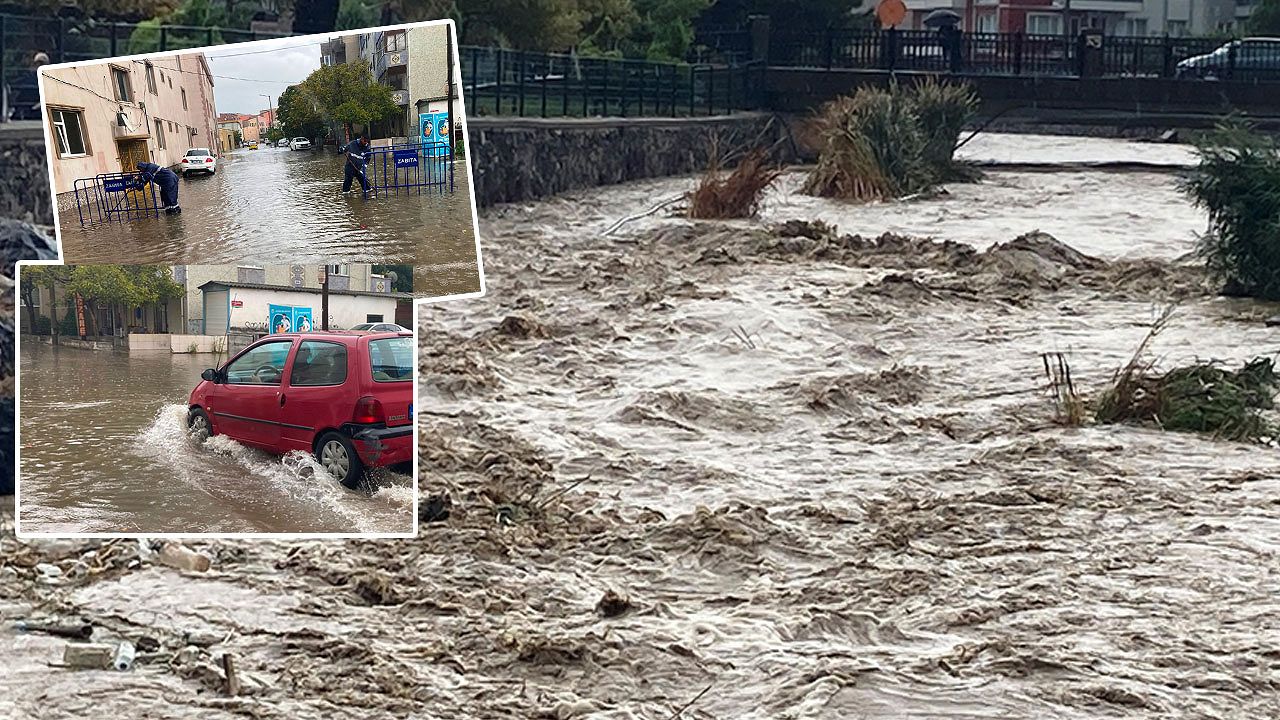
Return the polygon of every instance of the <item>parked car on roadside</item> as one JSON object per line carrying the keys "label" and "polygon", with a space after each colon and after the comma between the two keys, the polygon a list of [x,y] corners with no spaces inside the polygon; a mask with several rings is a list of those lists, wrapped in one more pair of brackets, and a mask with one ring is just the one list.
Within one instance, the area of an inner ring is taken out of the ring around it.
{"label": "parked car on roadside", "polygon": [[192,148],[187,151],[180,161],[179,171],[185,177],[197,172],[216,173],[216,159],[210,152],[209,148]]}
{"label": "parked car on roadside", "polygon": [[290,143],[290,148],[293,150],[303,150],[311,148],[311,143],[307,138],[301,137],[294,137]]}
{"label": "parked car on roadside", "polygon": [[412,459],[413,397],[413,341],[410,333],[350,333],[316,332],[272,334],[250,345],[219,368],[205,370],[189,398],[188,429],[201,440],[220,433],[240,442],[278,455],[297,450],[312,453],[321,466],[348,488],[357,488],[367,468],[393,466],[406,471]]}
{"label": "parked car on roadside", "polygon": [[1184,59],[1177,64],[1176,75],[1181,78],[1222,79],[1280,79],[1280,38],[1252,37],[1226,43],[1212,52]]}
{"label": "parked car on roadside", "polygon": [[350,328],[350,331],[367,332],[413,332],[409,329],[394,323],[377,322],[375,323],[360,323]]}
{"label": "parked car on roadside", "polygon": [[290,142],[288,139],[282,138],[276,143],[276,147],[280,148],[284,148],[289,146]]}

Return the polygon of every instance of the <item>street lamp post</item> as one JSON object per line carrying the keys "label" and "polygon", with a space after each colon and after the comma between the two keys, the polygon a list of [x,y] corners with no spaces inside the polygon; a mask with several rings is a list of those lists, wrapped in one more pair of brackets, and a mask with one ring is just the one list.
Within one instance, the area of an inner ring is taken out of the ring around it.
{"label": "street lamp post", "polygon": [[267,94],[260,94],[260,96],[268,99],[268,113],[269,117],[268,128],[274,127],[274,120],[275,120],[273,108],[272,96]]}

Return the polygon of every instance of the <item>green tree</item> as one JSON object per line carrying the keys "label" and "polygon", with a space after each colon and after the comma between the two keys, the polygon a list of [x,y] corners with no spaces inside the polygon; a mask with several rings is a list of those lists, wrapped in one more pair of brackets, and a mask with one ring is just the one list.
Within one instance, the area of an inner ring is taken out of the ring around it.
{"label": "green tree", "polygon": [[240,131],[236,130],[237,131],[233,131],[233,139],[235,147],[239,147],[243,141],[242,135]]}
{"label": "green tree", "polygon": [[299,85],[300,93],[314,102],[321,118],[342,123],[347,130],[357,124],[367,127],[370,123],[385,119],[399,112],[399,108],[394,102],[391,89],[374,81],[369,67],[363,63],[348,63],[320,67]]}
{"label": "green tree", "polygon": [[[251,3],[214,2],[210,0],[184,0],[176,9],[140,23],[130,35],[128,43],[128,52],[132,54],[223,44],[225,40],[217,28],[247,28],[255,11]],[[160,48],[160,24],[207,28],[213,30],[166,30],[164,48]]]}
{"label": "green tree", "polygon": [[[64,283],[69,279],[70,267],[62,265],[24,266],[21,271],[21,300],[28,314],[29,327],[34,331],[39,325],[34,306],[37,292],[41,288],[53,291],[56,283]],[[56,295],[51,295],[50,314],[56,314]]]}
{"label": "green tree", "polygon": [[694,41],[694,22],[711,4],[712,0],[635,0],[636,9],[641,19],[636,35],[644,56],[651,60],[674,61],[683,60]]}
{"label": "green tree", "polygon": [[327,126],[311,100],[296,86],[289,86],[280,96],[277,112],[277,116],[286,137],[305,137],[313,140],[326,136]]}
{"label": "green tree", "polygon": [[[71,267],[67,287],[69,293],[80,295],[85,300],[87,326],[90,322],[91,310],[101,306],[110,310],[117,326],[122,325],[120,311],[135,307],[164,301],[181,296],[184,288],[172,279],[170,269],[165,266],[80,265]],[[94,329],[87,328],[87,334],[97,334]]]}
{"label": "green tree", "polygon": [[1250,15],[1247,26],[1250,33],[1255,35],[1274,36],[1280,35],[1280,0],[1259,0],[1253,9]]}
{"label": "green tree", "polygon": [[275,144],[285,137],[285,132],[278,126],[274,125],[269,127],[265,134],[265,138],[268,143]]}
{"label": "green tree", "polygon": [[379,24],[381,13],[382,3],[375,0],[368,1],[364,0],[341,0],[336,20],[336,30],[352,30],[370,27]]}
{"label": "green tree", "polygon": [[396,265],[373,265],[372,269],[374,273],[385,275],[394,274],[394,281],[392,287],[393,291],[409,293],[413,291],[413,266],[408,264],[398,264]]}
{"label": "green tree", "polygon": [[1195,172],[1184,182],[1183,189],[1209,217],[1209,230],[1200,239],[1198,250],[1212,276],[1223,283],[1225,294],[1280,300],[1280,149],[1275,140],[1233,120],[1196,143],[1200,162]]}

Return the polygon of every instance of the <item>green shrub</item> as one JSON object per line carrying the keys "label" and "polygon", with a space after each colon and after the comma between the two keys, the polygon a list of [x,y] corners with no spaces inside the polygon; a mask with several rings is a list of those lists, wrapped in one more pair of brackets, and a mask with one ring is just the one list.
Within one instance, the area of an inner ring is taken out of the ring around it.
{"label": "green shrub", "polygon": [[1197,141],[1198,168],[1183,184],[1183,189],[1209,216],[1209,229],[1200,239],[1198,250],[1212,276],[1223,283],[1223,293],[1274,300],[1280,299],[1280,154],[1274,141],[1253,131],[1249,126],[1232,121]]}
{"label": "green shrub", "polygon": [[865,88],[827,104],[817,118],[817,128],[822,145],[817,166],[805,181],[804,192],[815,195],[860,200],[886,199],[926,191],[940,182],[971,177],[953,160],[961,129],[976,115],[977,99],[971,87],[928,80],[905,88],[893,82],[887,90]]}
{"label": "green shrub", "polygon": [[50,335],[52,331],[52,322],[50,318],[40,314],[36,319],[35,328],[35,334],[44,336],[46,335]]}
{"label": "green shrub", "polygon": [[59,325],[59,332],[61,335],[75,337],[79,335],[78,325],[74,308],[70,306]]}

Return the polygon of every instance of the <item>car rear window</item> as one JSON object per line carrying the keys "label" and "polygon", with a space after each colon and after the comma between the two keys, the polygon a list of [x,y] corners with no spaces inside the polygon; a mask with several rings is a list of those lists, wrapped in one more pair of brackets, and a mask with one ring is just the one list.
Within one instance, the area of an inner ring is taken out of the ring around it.
{"label": "car rear window", "polygon": [[412,380],[412,339],[408,337],[395,337],[370,340],[369,345],[372,379],[377,382],[395,382]]}
{"label": "car rear window", "polygon": [[322,386],[341,385],[347,379],[347,347],[337,343],[320,341],[302,341],[296,353],[290,379],[290,386]]}
{"label": "car rear window", "polygon": [[186,156],[208,156],[209,154],[208,149],[202,148],[198,148],[196,149],[192,149],[187,151]]}

